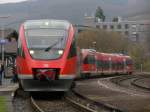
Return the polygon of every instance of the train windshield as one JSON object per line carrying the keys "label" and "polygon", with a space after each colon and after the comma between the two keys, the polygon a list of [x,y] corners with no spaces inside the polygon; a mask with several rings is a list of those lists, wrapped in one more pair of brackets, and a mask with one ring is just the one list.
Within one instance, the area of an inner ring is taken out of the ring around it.
{"label": "train windshield", "polygon": [[25,34],[28,48],[31,56],[35,59],[56,59],[60,57],[63,53],[64,49],[65,48],[68,35],[67,31],[63,29],[46,28],[42,28],[44,29],[30,29],[26,30]]}

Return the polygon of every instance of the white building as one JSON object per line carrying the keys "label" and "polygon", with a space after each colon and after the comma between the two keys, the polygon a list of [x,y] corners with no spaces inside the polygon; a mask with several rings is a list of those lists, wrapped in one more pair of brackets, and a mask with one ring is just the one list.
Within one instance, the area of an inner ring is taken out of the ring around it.
{"label": "white building", "polygon": [[95,21],[95,18],[93,17],[85,17],[85,21],[84,25],[87,26],[95,27],[101,29],[103,29],[109,31],[114,31],[122,34],[126,37],[133,41],[138,41],[142,42],[145,41],[146,38],[149,34],[150,36],[150,32],[148,31],[150,28],[150,21],[146,20],[134,21],[122,20],[122,18],[118,18],[118,22],[109,22]]}

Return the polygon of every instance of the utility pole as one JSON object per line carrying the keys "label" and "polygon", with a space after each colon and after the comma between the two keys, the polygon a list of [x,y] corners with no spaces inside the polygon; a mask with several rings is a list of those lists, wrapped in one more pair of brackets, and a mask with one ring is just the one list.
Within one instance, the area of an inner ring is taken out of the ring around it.
{"label": "utility pole", "polygon": [[[1,48],[2,58],[2,63],[4,66],[4,56],[5,50],[4,43],[2,43],[1,46],[2,50]],[[4,34],[5,30],[4,25],[2,28],[2,38],[3,40],[5,36],[5,32]]]}

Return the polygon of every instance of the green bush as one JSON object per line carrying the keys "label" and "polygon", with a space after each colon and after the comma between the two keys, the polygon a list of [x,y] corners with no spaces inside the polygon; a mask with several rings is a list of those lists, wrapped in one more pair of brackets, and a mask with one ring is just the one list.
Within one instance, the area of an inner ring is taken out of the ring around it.
{"label": "green bush", "polygon": [[5,97],[0,96],[0,112],[7,112],[6,99]]}

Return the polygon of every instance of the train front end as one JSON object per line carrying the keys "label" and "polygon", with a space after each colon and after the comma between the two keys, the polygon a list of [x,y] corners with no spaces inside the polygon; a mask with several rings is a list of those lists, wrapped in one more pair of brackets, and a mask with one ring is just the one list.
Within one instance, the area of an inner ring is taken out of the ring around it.
{"label": "train front end", "polygon": [[76,49],[75,38],[75,32],[73,27],[68,21],[58,20],[30,20],[25,22],[25,23],[21,25],[19,33],[18,46],[18,50],[16,62],[17,67],[17,71],[19,82],[20,87],[21,87],[26,91],[68,91],[70,88],[75,77],[76,77],[77,63]]}
{"label": "train front end", "polygon": [[82,77],[88,77],[92,74],[95,74],[96,72],[96,58],[95,60],[96,56],[95,58],[96,51],[93,49],[82,49],[81,52],[82,57],[81,68],[81,73]]}

